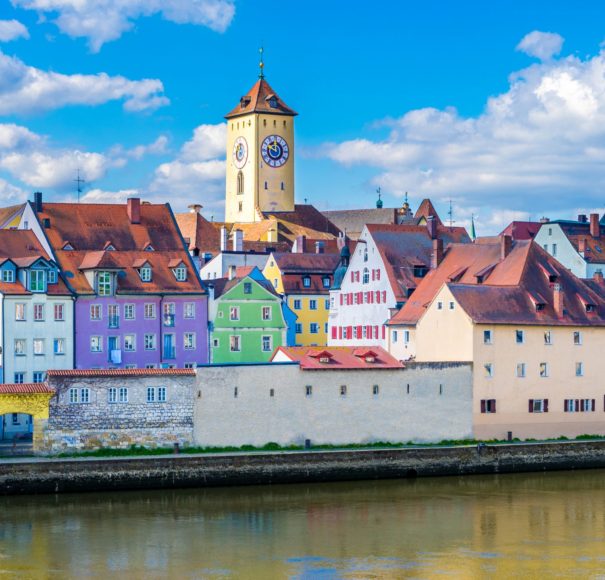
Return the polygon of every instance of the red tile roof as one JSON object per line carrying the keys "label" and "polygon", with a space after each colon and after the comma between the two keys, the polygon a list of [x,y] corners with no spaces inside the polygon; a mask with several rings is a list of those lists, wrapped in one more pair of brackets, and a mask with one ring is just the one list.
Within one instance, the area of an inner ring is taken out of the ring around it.
{"label": "red tile roof", "polygon": [[47,373],[48,378],[57,377],[94,377],[127,376],[157,376],[170,375],[193,376],[196,374],[195,369],[183,369],[179,368],[169,369],[81,369],[59,370],[49,370]]}
{"label": "red tile roof", "polygon": [[528,240],[533,239],[538,232],[542,224],[539,222],[517,221],[512,221],[499,235],[510,235],[513,240]]}
{"label": "red tile roof", "polygon": [[437,221],[438,225],[443,225],[441,220],[439,216],[430,199],[425,199],[424,198],[413,217],[418,221],[421,218],[428,220],[429,216],[433,216],[433,218]]}
{"label": "red tile roof", "polygon": [[50,388],[47,383],[19,383],[17,384],[0,384],[0,394],[47,394],[45,393],[51,394],[55,393],[54,389]]}
{"label": "red tile roof", "polygon": [[188,245],[189,251],[193,252],[196,250],[202,253],[211,253],[213,256],[220,252],[220,226],[205,219],[200,213],[193,212],[187,213],[179,213],[175,214],[175,218],[185,241]]}
{"label": "red tile roof", "polygon": [[[398,369],[404,368],[404,364],[396,359],[381,347],[372,345],[364,347],[327,347],[323,348],[311,347],[279,347],[274,353],[271,362],[280,351],[293,361],[299,362],[301,370],[365,370]],[[325,358],[330,362],[321,362]]]}
{"label": "red tile roof", "polygon": [[[272,256],[282,275],[282,282],[285,294],[328,294],[333,278],[333,274],[341,259],[338,254],[294,253],[273,253]],[[309,286],[303,286],[303,276],[307,276],[311,279]],[[330,278],[330,286],[325,287],[323,281],[326,276]]]}
{"label": "red tile roof", "polygon": [[[283,100],[278,96],[265,79],[259,79],[248,92],[240,99],[240,103],[224,117],[228,119],[252,113],[274,114],[279,115],[296,116],[297,114],[294,110],[287,106]],[[270,101],[271,97],[275,97],[277,107],[270,107]]]}

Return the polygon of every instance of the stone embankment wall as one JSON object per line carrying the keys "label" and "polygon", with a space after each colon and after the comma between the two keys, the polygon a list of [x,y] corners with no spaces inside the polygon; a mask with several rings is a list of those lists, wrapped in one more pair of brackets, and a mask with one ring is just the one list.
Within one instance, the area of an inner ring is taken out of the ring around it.
{"label": "stone embankment wall", "polygon": [[41,460],[12,460],[0,462],[0,493],[4,495],[31,493],[45,493],[222,486],[405,478],[431,476],[485,474],[597,468],[605,468],[605,441],[504,445],[479,447],[430,448],[317,452],[288,452],[210,455],[184,455],[120,459]]}

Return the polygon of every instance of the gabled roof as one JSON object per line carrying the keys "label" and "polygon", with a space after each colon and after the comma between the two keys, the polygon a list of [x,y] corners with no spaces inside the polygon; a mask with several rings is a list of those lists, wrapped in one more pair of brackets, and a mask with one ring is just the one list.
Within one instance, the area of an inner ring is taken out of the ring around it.
{"label": "gabled roof", "polygon": [[25,207],[25,204],[21,204],[0,208],[0,229],[7,227],[18,217],[20,217]]}
{"label": "gabled roof", "polygon": [[251,281],[261,286],[265,290],[279,299],[279,296],[276,292],[272,284],[266,279],[259,280],[249,275],[245,275],[241,277],[237,277],[237,275],[231,279],[227,278],[219,278],[207,281],[207,287],[214,287],[214,298],[216,299],[224,295],[244,281]]}
{"label": "gabled roof", "polygon": [[[245,95],[241,97],[240,103],[224,117],[228,119],[252,113],[274,114],[278,115],[295,116],[298,115],[294,110],[287,106],[283,100],[279,97],[264,78],[260,78]],[[275,98],[276,107],[271,107],[270,102],[271,98]]]}
{"label": "gabled roof", "polygon": [[510,235],[513,240],[529,240],[534,238],[538,232],[542,224],[540,222],[520,221],[512,221],[499,235]]}
{"label": "gabled roof", "polygon": [[188,249],[192,252],[196,250],[202,253],[210,253],[214,255],[220,251],[220,224],[216,224],[207,220],[198,212],[191,212],[187,213],[178,213],[174,215],[182,235],[188,245]]}
{"label": "gabled roof", "polygon": [[577,252],[582,254],[586,262],[592,263],[605,264],[605,224],[600,223],[599,230],[600,237],[596,238],[590,234],[590,222],[584,222],[569,220],[555,220],[543,224],[544,228],[554,224],[559,226]]}
{"label": "gabled roof", "polygon": [[425,221],[431,216],[437,221],[438,225],[443,225],[441,220],[437,212],[430,199],[427,198],[422,201],[415,214],[414,215],[415,220],[416,218],[417,223],[421,221],[423,217]]}
{"label": "gabled roof", "polygon": [[[381,347],[372,345],[367,347],[328,347],[319,349],[315,347],[278,347],[272,356],[271,362],[279,352],[293,361],[299,362],[301,370],[365,370],[398,369],[404,368],[404,364],[396,359]],[[325,359],[330,362],[320,362]]]}
{"label": "gabled roof", "polygon": [[0,394],[15,394],[19,395],[40,394],[54,394],[55,390],[50,387],[45,383],[11,383],[7,384],[0,384]]}
{"label": "gabled roof", "polygon": [[277,266],[282,273],[313,274],[332,274],[339,262],[339,254],[296,253],[288,252],[289,253],[274,252],[272,256]]}

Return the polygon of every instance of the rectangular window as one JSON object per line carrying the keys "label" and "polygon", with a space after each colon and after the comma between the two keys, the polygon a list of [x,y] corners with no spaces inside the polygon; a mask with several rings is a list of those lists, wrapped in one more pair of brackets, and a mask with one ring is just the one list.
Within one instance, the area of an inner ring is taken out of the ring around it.
{"label": "rectangular window", "polygon": [[14,351],[16,356],[25,356],[26,354],[26,340],[24,339],[15,339],[14,344]]}
{"label": "rectangular window", "polygon": [[493,337],[492,332],[492,330],[484,330],[483,334],[484,344],[492,344]]}
{"label": "rectangular window", "polygon": [[581,345],[582,343],[582,335],[580,331],[574,331],[573,334],[573,341],[575,345]]}
{"label": "rectangular window", "polygon": [[160,402],[166,402],[166,387],[158,387],[157,390],[157,401]]}
{"label": "rectangular window", "polygon": [[584,367],[582,362],[576,362],[575,365],[575,375],[578,376],[583,376],[584,374]]}
{"label": "rectangular window", "polygon": [[302,324],[300,323],[295,323],[295,333],[298,334],[302,334]]}
{"label": "rectangular window", "polygon": [[270,336],[262,336],[262,348],[263,352],[271,352],[272,350],[272,337]]}
{"label": "rectangular window", "polygon": [[252,283],[248,282],[245,282],[244,285],[244,294],[251,294],[252,292]]}
{"label": "rectangular window", "polygon": [[63,338],[57,338],[53,339],[53,351],[55,355],[64,355],[65,353],[65,339]]}
{"label": "rectangular window", "polygon": [[301,308],[301,300],[299,299],[295,299],[293,302],[293,309],[296,310],[300,310]]}
{"label": "rectangular window", "polygon": [[147,319],[155,319],[156,317],[156,304],[154,303],[145,303],[144,306],[144,318]]}
{"label": "rectangular window", "polygon": [[64,304],[62,303],[58,303],[54,305],[54,320],[57,321],[63,321],[64,319]]}
{"label": "rectangular window", "polygon": [[304,276],[303,279],[303,287],[307,288],[311,286],[311,278],[308,276]]}
{"label": "rectangular window", "polygon": [[519,378],[524,378],[526,375],[526,364],[524,363],[518,363],[516,367],[516,376]]}
{"label": "rectangular window", "polygon": [[552,254],[555,258],[557,255],[557,245],[558,244],[554,243],[552,245]]}
{"label": "rectangular window", "polygon": [[14,270],[10,269],[6,269],[2,271],[2,281],[6,283],[13,283],[14,281]]}
{"label": "rectangular window", "polygon": [[30,285],[29,289],[33,292],[46,292],[46,272],[42,270],[31,270],[29,275]]}
{"label": "rectangular window", "polygon": [[144,349],[148,351],[151,350],[156,350],[157,346],[156,339],[156,335],[154,334],[145,334],[144,337]]}
{"label": "rectangular window", "polygon": [[91,304],[90,307],[90,320],[101,320],[102,313],[101,309],[101,305],[95,304]]}
{"label": "rectangular window", "polygon": [[127,320],[134,320],[135,318],[135,304],[125,304],[124,307],[124,319]]}
{"label": "rectangular window", "polygon": [[524,331],[522,330],[517,330],[515,331],[516,343],[519,344],[523,344],[524,342]]}
{"label": "rectangular window", "polygon": [[398,333],[395,329],[393,332],[392,330],[392,342],[395,343],[397,342],[398,338]]}
{"label": "rectangular window", "polygon": [[93,352],[101,352],[102,350],[102,337],[100,336],[91,336],[90,339],[90,351]]}
{"label": "rectangular window", "polygon": [[319,330],[319,324],[315,323],[311,323],[310,326],[310,333],[313,334],[318,334]]}
{"label": "rectangular window", "polygon": [[69,391],[69,403],[72,404],[77,403],[79,402],[78,393],[78,389],[76,388],[70,388]]}
{"label": "rectangular window", "polygon": [[372,392],[374,396],[380,395],[379,394],[379,385],[373,385]]}
{"label": "rectangular window", "polygon": [[33,374],[33,383],[40,383],[44,382],[44,377],[45,373],[41,371],[34,371]]}
{"label": "rectangular window", "polygon": [[325,310],[330,310],[330,306],[331,302],[330,299],[325,299],[324,302],[324,306]]}
{"label": "rectangular window", "polygon": [[347,386],[345,385],[341,385],[340,388],[340,395],[344,397],[347,393]]}
{"label": "rectangular window", "polygon": [[196,313],[196,304],[193,302],[186,302],[184,305],[184,318],[187,319],[195,319]]}
{"label": "rectangular window", "polygon": [[98,272],[97,277],[97,294],[100,296],[112,296],[112,278],[110,272]]}
{"label": "rectangular window", "polygon": [[119,305],[113,304],[108,305],[108,328],[119,328]]}
{"label": "rectangular window", "polygon": [[545,331],[544,334],[544,344],[547,345],[551,345],[552,343],[552,336],[551,331]]}
{"label": "rectangular window", "polygon": [[240,352],[241,350],[241,337],[237,335],[231,335],[230,338],[230,351],[233,352]]}
{"label": "rectangular window", "polygon": [[176,308],[174,303],[165,303],[163,306],[163,322],[164,326],[169,327],[175,327],[175,314]]}
{"label": "rectangular window", "polygon": [[489,399],[485,400],[481,400],[481,413],[496,413],[496,400],[494,399]]}
{"label": "rectangular window", "polygon": [[14,373],[14,383],[19,384],[23,384],[25,381],[25,373],[23,372],[18,372]]}
{"label": "rectangular window", "polygon": [[136,335],[132,334],[127,334],[129,335],[124,335],[124,350],[127,351],[131,351],[131,352],[136,350]]}
{"label": "rectangular window", "polygon": [[407,344],[409,343],[410,339],[410,331],[406,330],[405,332],[404,330],[404,343]]}
{"label": "rectangular window", "polygon": [[34,355],[40,356],[45,354],[45,343],[44,339],[40,338],[36,338],[34,339],[33,340],[33,349]]}
{"label": "rectangular window", "polygon": [[485,373],[485,377],[489,378],[493,377],[494,369],[493,364],[491,363],[485,363],[484,365]]}
{"label": "rectangular window", "polygon": [[548,412],[548,399],[529,399],[529,413],[544,413]]}
{"label": "rectangular window", "polygon": [[266,321],[271,320],[271,317],[272,311],[270,306],[263,306],[262,309],[262,320]]}
{"label": "rectangular window", "polygon": [[15,320],[18,321],[25,321],[26,319],[26,304],[22,303],[19,303],[15,304]]}
{"label": "rectangular window", "polygon": [[57,281],[57,271],[55,270],[49,270],[48,273],[48,283],[53,284],[55,284]]}
{"label": "rectangular window", "polygon": [[310,299],[309,302],[309,309],[312,310],[317,310],[317,300],[313,299]]}
{"label": "rectangular window", "polygon": [[450,310],[454,310],[455,307],[455,303],[452,301],[450,301],[449,304],[449,308]]}
{"label": "rectangular window", "polygon": [[239,307],[230,307],[230,320],[233,321],[238,321],[240,315],[239,311]]}
{"label": "rectangular window", "polygon": [[187,271],[185,267],[181,266],[182,267],[178,267],[173,270],[176,280],[180,282],[186,281],[187,277]]}
{"label": "rectangular window", "polygon": [[305,388],[305,395],[308,397],[312,396],[312,387],[311,385],[307,385]]}
{"label": "rectangular window", "polygon": [[196,348],[196,334],[194,333],[185,333],[184,336],[184,349],[187,350],[195,350]]}
{"label": "rectangular window", "polygon": [[213,346],[213,348],[218,348],[220,345],[220,340],[217,338],[213,338],[212,344]]}
{"label": "rectangular window", "polygon": [[151,403],[155,402],[156,398],[156,392],[154,387],[147,387],[147,403]]}
{"label": "rectangular window", "polygon": [[108,403],[117,403],[117,392],[118,392],[116,387],[110,387],[108,390]]}
{"label": "rectangular window", "polygon": [[438,301],[437,304],[437,308],[438,310],[442,310],[443,308],[443,303],[442,301]]}
{"label": "rectangular window", "polygon": [[34,304],[33,307],[33,315],[34,321],[43,321],[44,319],[44,305],[42,304]]}
{"label": "rectangular window", "polygon": [[539,367],[539,371],[540,377],[547,378],[549,375],[548,363],[544,362],[542,362]]}
{"label": "rectangular window", "polygon": [[90,389],[88,388],[81,388],[80,391],[80,403],[89,403],[90,401]]}

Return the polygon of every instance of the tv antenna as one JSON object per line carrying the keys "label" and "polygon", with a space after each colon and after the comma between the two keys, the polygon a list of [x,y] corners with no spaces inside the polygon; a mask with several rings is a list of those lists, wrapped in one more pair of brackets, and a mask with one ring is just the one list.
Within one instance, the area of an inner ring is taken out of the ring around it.
{"label": "tv antenna", "polygon": [[449,208],[447,213],[449,221],[449,225],[450,229],[453,227],[453,223],[455,223],[455,221],[453,218],[453,206],[451,198],[449,201]]}
{"label": "tv antenna", "polygon": [[74,181],[77,185],[77,202],[80,203],[80,199],[81,195],[83,192],[83,187],[82,187],[85,182],[85,181],[80,175],[80,171],[78,167],[77,172],[77,177]]}

